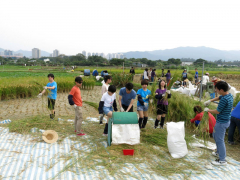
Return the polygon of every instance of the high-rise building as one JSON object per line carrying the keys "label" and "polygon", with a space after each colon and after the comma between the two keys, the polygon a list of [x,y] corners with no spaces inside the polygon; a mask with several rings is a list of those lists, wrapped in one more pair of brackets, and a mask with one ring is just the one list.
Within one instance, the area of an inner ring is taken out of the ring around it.
{"label": "high-rise building", "polygon": [[11,56],[13,55],[13,51],[9,50],[4,50],[4,55]]}
{"label": "high-rise building", "polygon": [[92,55],[90,54],[92,53],[88,52],[88,57]]}
{"label": "high-rise building", "polygon": [[53,57],[57,57],[61,54],[59,54],[59,50],[55,49],[53,52]]}
{"label": "high-rise building", "polygon": [[33,48],[32,51],[32,58],[40,58],[41,56],[41,50],[37,48]]}
{"label": "high-rise building", "polygon": [[99,56],[99,53],[95,53],[96,56]]}
{"label": "high-rise building", "polygon": [[108,55],[108,59],[111,60],[112,58],[112,54],[110,52]]}
{"label": "high-rise building", "polygon": [[49,57],[52,57],[53,55],[54,54],[49,54]]}
{"label": "high-rise building", "polygon": [[83,53],[81,54],[83,54],[86,58],[87,54],[85,50],[81,52]]}
{"label": "high-rise building", "polygon": [[95,56],[95,53],[93,51],[92,56]]}
{"label": "high-rise building", "polygon": [[105,56],[105,54],[104,53],[100,53],[100,56],[104,58]]}

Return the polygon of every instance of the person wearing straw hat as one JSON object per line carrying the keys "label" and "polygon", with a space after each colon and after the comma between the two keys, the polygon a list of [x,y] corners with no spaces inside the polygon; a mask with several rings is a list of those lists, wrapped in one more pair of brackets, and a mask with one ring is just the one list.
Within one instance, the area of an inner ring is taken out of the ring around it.
{"label": "person wearing straw hat", "polygon": [[86,134],[82,133],[81,132],[81,127],[83,119],[82,114],[82,101],[80,88],[82,85],[83,80],[82,79],[81,77],[76,77],[75,80],[75,84],[76,84],[71,90],[68,97],[69,103],[69,104],[73,106],[75,110],[75,122],[74,120],[75,127],[75,131],[77,136],[83,136]]}
{"label": "person wearing straw hat", "polygon": [[48,74],[49,83],[45,86],[44,85],[44,90],[37,96],[40,97],[47,91],[45,90],[49,90],[50,92],[48,94],[48,107],[51,112],[50,117],[52,119],[54,119],[55,115],[55,104],[57,97],[57,84],[54,80],[54,75],[52,74]]}

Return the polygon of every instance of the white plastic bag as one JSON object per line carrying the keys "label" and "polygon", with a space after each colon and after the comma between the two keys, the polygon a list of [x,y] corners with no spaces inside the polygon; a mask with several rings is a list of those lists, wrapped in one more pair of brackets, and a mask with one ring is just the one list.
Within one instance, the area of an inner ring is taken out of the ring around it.
{"label": "white plastic bag", "polygon": [[168,124],[167,122],[167,130],[168,134],[167,139],[168,148],[170,153],[173,158],[181,158],[185,156],[188,152],[188,151],[185,139],[185,133],[184,122],[176,122],[178,123],[173,122],[169,122]]}

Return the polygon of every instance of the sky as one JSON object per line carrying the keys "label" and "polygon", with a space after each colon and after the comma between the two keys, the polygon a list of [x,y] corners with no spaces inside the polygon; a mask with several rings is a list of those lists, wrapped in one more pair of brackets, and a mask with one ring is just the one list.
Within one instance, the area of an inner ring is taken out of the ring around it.
{"label": "sky", "polygon": [[86,50],[87,52],[110,53],[134,51],[147,51],[163,49],[170,49],[178,47],[193,46],[193,47],[202,46],[210,47],[222,50],[240,50],[240,0],[171,0],[167,1],[159,0],[40,0],[1,0],[0,21],[0,48],[16,51],[20,49],[31,51],[32,48],[37,48],[51,53],[54,49],[58,49],[62,53],[68,55],[73,55]]}

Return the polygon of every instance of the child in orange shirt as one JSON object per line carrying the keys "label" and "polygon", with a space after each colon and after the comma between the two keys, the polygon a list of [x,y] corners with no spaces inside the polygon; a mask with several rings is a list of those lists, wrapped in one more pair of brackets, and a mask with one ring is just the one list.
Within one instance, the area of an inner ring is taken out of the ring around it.
{"label": "child in orange shirt", "polygon": [[81,132],[81,127],[83,119],[82,114],[82,101],[80,88],[82,85],[83,80],[82,79],[81,77],[76,77],[75,80],[76,85],[72,88],[70,92],[68,97],[69,103],[69,104],[73,106],[75,110],[75,131],[78,137],[79,136],[83,136],[86,134],[82,133]]}

